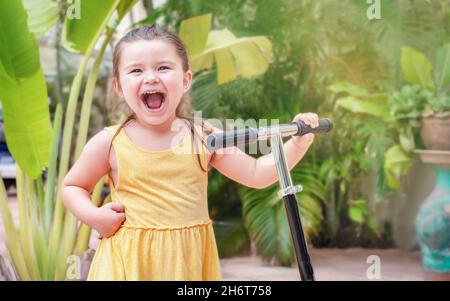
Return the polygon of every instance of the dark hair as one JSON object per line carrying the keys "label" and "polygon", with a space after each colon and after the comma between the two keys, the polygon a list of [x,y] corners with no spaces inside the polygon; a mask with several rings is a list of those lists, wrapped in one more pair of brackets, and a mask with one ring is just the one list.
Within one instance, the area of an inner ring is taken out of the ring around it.
{"label": "dark hair", "polygon": [[[163,28],[153,25],[142,25],[130,31],[121,38],[115,47],[113,55],[113,77],[119,84],[119,73],[118,68],[120,60],[120,55],[125,44],[137,41],[163,40],[168,42],[175,47],[176,52],[182,60],[183,70],[185,72],[189,70],[189,59],[186,47],[180,38],[175,34]],[[193,117],[193,110],[190,99],[188,94],[184,94],[181,99],[176,111],[176,116],[187,121],[191,131],[192,142],[195,148],[197,147],[196,139],[197,133],[195,129],[195,120]],[[126,119],[119,127],[112,139],[109,151],[111,152],[112,142],[124,126],[136,118],[135,114],[133,113],[126,118]],[[211,128],[205,127],[205,123],[202,117],[201,122],[201,126],[202,132],[207,133],[213,132]],[[200,152],[197,150],[197,155],[198,161],[203,171],[207,172],[207,167],[205,168],[202,166],[200,158]],[[206,144],[204,138],[200,135],[200,140],[205,146]]]}

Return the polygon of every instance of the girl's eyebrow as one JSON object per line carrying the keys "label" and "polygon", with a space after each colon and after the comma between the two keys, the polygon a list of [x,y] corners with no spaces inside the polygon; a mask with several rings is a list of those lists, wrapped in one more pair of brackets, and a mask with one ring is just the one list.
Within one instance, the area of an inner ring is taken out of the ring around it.
{"label": "girl's eyebrow", "polygon": [[127,69],[133,67],[137,67],[143,65],[138,63],[133,63],[128,65],[127,65],[123,68]]}
{"label": "girl's eyebrow", "polygon": [[[177,63],[174,61],[170,60],[166,59],[168,60],[162,60],[157,62],[157,64],[162,64],[164,63],[174,65]],[[125,66],[124,68],[127,69],[133,67],[139,67],[143,65],[144,64],[138,63],[132,63],[130,64]]]}
{"label": "girl's eyebrow", "polygon": [[166,63],[174,65],[176,63],[174,61],[170,60],[162,60],[157,63],[159,64]]}

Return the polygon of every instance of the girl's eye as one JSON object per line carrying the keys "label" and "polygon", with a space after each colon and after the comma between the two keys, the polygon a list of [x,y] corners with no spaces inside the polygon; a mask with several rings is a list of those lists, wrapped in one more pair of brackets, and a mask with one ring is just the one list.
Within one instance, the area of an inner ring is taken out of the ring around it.
{"label": "girl's eye", "polygon": [[133,71],[132,69],[130,73],[134,73],[141,72],[141,69],[133,69]]}
{"label": "girl's eye", "polygon": [[162,66],[157,69],[159,70],[166,70],[171,69],[167,66]]}

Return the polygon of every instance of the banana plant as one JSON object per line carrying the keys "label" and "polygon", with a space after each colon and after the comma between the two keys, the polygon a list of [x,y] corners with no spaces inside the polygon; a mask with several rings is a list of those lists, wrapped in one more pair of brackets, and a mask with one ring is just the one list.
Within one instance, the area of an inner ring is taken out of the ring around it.
{"label": "banana plant", "polygon": [[40,63],[39,52],[36,40],[28,29],[26,12],[21,1],[7,0],[0,3],[0,42],[2,46],[0,50],[0,96],[4,116],[6,141],[13,156],[18,163],[31,178],[36,179],[48,163],[51,134],[51,128],[45,79]]}
{"label": "banana plant", "polygon": [[[6,193],[0,189],[0,208],[7,232],[7,243],[10,257],[20,279],[27,280],[64,280],[68,256],[73,253],[80,255],[86,250],[91,230],[84,225],[79,229],[75,218],[68,212],[64,212],[59,192],[62,181],[68,170],[75,113],[81,88],[82,79],[86,69],[88,60],[92,57],[94,48],[101,35],[105,35],[104,41],[96,55],[94,64],[90,71],[83,99],[82,111],[74,158],[78,157],[86,140],[93,91],[105,49],[117,25],[137,1],[127,0],[81,1],[80,7],[82,18],[78,19],[66,18],[64,26],[63,43],[66,48],[83,55],[83,59],[73,82],[64,121],[62,148],[58,153],[58,148],[63,114],[61,104],[58,104],[52,129],[50,122],[46,87],[39,59],[39,50],[33,34],[39,38],[55,21],[55,4],[49,0],[28,1],[24,0],[25,8],[21,1],[8,0],[0,2],[0,37],[6,39],[1,45],[11,45],[0,50],[0,95],[5,116],[5,131],[8,138],[7,142],[17,163],[17,184],[20,224],[17,230],[11,219],[11,213],[7,203]],[[100,195],[105,179],[101,179],[97,184],[92,195],[93,202],[98,205],[100,201]],[[47,180],[44,187],[42,173],[43,168],[47,168]],[[59,169],[57,173],[57,159],[60,154]]]}
{"label": "banana plant", "polygon": [[59,15],[58,4],[50,0],[23,0],[23,4],[27,12],[28,16],[28,27],[30,31],[37,39],[43,36],[47,31],[50,28],[58,21]]}
{"label": "banana plant", "polygon": [[180,25],[180,37],[187,45],[190,56],[191,64],[191,68],[193,72],[205,69],[212,69],[214,59],[217,66],[217,80],[220,85],[234,80],[240,75],[247,78],[260,75],[266,72],[272,55],[272,44],[268,38],[264,36],[247,37],[237,38],[231,31],[226,28],[219,30],[211,30],[211,26],[212,14],[208,14],[183,20]]}

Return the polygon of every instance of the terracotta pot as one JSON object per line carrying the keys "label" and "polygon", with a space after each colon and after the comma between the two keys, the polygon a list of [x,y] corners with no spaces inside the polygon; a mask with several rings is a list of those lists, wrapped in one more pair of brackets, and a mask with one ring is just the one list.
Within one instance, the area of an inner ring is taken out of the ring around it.
{"label": "terracotta pot", "polygon": [[450,117],[442,118],[432,118],[425,118],[424,117],[420,134],[423,141],[425,145],[428,149],[435,150],[450,150]]}

